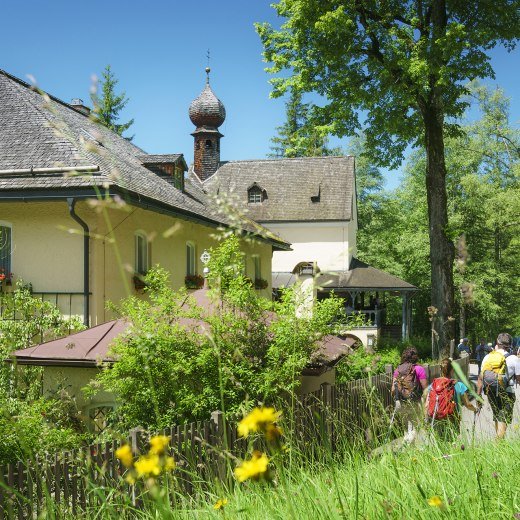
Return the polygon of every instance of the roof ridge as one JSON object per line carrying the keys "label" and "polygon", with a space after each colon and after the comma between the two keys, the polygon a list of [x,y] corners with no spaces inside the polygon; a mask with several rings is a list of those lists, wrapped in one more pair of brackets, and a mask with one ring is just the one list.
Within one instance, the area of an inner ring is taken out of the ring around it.
{"label": "roof ridge", "polygon": [[294,157],[287,158],[285,157],[281,158],[277,158],[251,159],[237,160],[225,161],[221,161],[219,168],[228,164],[242,163],[249,162],[273,162],[307,160],[315,160],[338,159],[342,159],[355,158],[355,156],[348,154],[349,155],[333,156],[316,156]]}
{"label": "roof ridge", "polygon": [[80,114],[85,117],[90,119],[88,115],[73,108],[70,104],[66,102],[54,95],[46,91],[35,85],[31,85],[31,84],[4,70],[0,68],[0,74],[4,75],[8,78],[16,82],[22,86],[38,93],[41,95],[42,93],[46,95],[51,99],[55,101],[76,113]]}

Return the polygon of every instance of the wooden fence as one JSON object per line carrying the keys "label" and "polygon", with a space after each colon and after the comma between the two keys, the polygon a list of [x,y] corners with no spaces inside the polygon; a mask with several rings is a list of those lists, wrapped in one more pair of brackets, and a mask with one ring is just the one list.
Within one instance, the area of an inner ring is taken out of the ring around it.
{"label": "wooden fence", "polygon": [[[136,505],[136,491],[122,479],[125,469],[114,455],[121,442],[111,441],[72,451],[0,467],[0,516],[9,519],[40,518],[50,501],[61,515],[80,517],[88,511],[99,510],[105,498],[102,489],[118,490],[118,499]],[[317,391],[303,396],[284,416],[284,429],[290,436],[291,446],[304,447],[307,454],[324,449],[334,449],[352,435],[363,434],[368,444],[383,431],[388,431],[388,418],[393,404],[391,394],[392,367],[388,364],[385,373],[335,386],[325,384]],[[176,461],[175,482],[177,489],[189,494],[197,487],[216,478],[228,480],[237,460],[245,457],[248,447],[247,442],[237,436],[236,421],[226,421],[222,412],[214,412],[210,420],[171,427],[161,433],[170,437],[170,446]],[[135,430],[130,433],[128,441],[136,454],[146,451],[149,436],[146,432]],[[429,381],[439,376],[439,365],[425,366]],[[468,374],[469,358],[458,360],[464,372]]]}

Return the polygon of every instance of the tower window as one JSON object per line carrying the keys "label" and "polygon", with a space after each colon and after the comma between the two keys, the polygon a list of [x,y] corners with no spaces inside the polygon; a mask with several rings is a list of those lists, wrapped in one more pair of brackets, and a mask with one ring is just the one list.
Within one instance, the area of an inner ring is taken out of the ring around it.
{"label": "tower window", "polygon": [[208,149],[212,148],[212,143],[210,139],[207,139],[205,142],[205,148]]}
{"label": "tower window", "polygon": [[255,185],[248,189],[248,202],[251,203],[261,203],[264,199],[264,192],[259,186]]}

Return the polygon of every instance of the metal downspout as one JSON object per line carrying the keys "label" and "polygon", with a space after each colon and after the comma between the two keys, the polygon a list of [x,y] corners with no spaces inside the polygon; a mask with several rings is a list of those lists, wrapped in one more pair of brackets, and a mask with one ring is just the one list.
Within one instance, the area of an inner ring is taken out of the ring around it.
{"label": "metal downspout", "polygon": [[83,228],[84,242],[84,253],[83,280],[84,290],[83,288],[84,296],[84,322],[85,326],[89,327],[89,284],[89,228],[86,222],[83,221],[75,212],[75,207],[76,199],[72,198],[67,198],[67,200],[70,216]]}

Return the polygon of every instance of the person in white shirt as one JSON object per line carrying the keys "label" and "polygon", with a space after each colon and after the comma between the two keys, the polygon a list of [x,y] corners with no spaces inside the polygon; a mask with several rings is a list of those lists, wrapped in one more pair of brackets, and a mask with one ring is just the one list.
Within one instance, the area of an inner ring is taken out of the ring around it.
{"label": "person in white shirt", "polygon": [[[512,337],[507,333],[502,333],[498,335],[495,349],[506,357],[506,377],[507,383],[504,389],[496,392],[492,391],[487,394],[490,405],[492,409],[497,439],[501,439],[505,436],[508,424],[512,422],[513,411],[516,397],[515,392],[516,385],[520,383],[520,359],[516,353],[511,353],[512,343]],[[478,379],[477,388],[479,395],[482,393],[483,385],[483,372],[481,372]],[[486,367],[487,354],[482,361],[482,367]]]}

